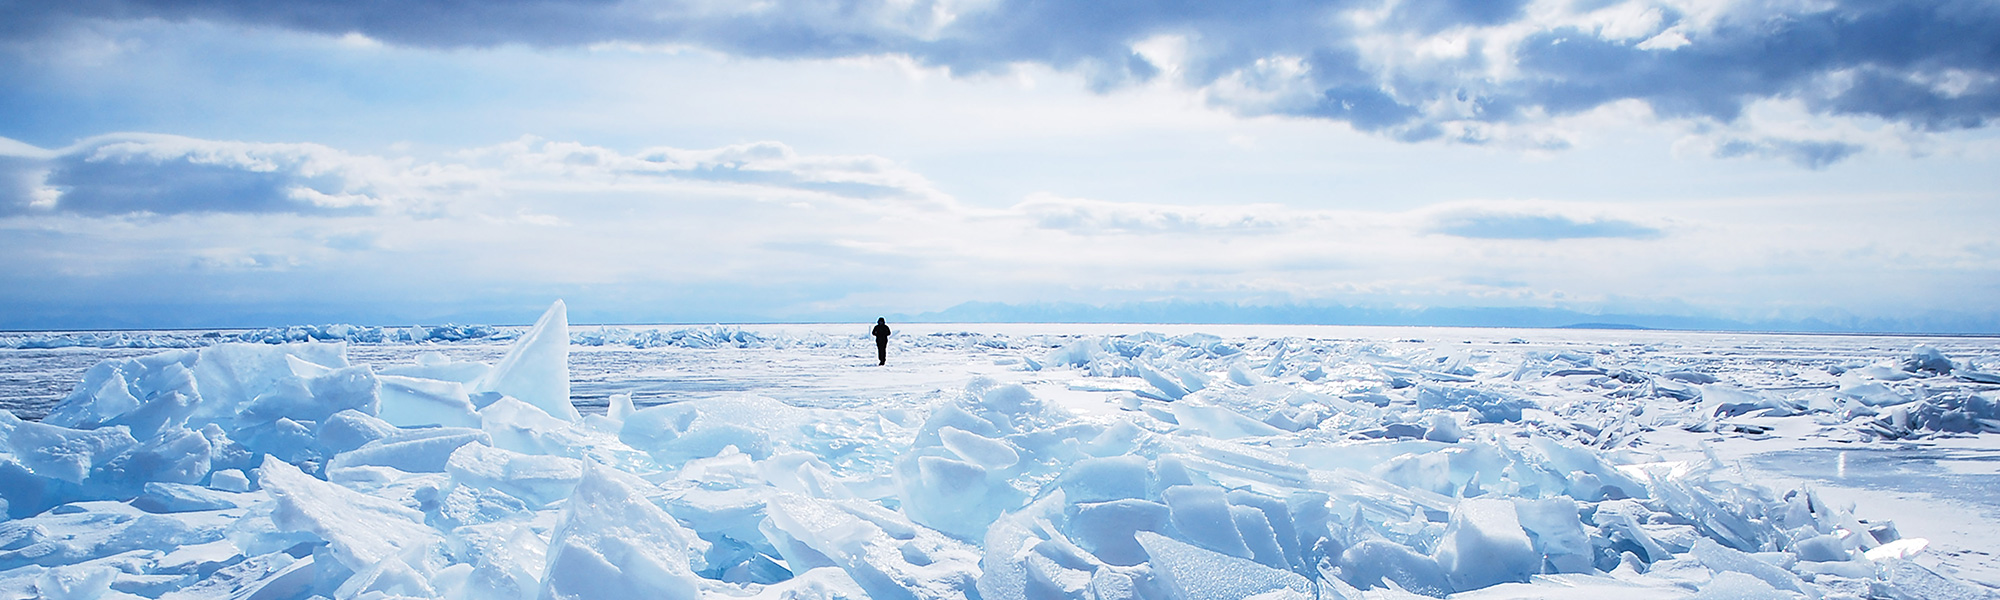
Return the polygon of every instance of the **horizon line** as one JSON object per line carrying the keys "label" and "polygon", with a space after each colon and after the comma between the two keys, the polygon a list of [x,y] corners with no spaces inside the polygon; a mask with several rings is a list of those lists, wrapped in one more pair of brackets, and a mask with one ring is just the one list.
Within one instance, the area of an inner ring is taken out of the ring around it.
{"label": "horizon line", "polygon": [[[1312,327],[1410,328],[1435,329],[1504,329],[1570,331],[1625,331],[1642,332],[1879,337],[2000,338],[2000,331],[1980,332],[1923,332],[1880,330],[1835,331],[1821,330],[1687,328],[1641,326],[1633,324],[1598,322],[1548,326],[1522,325],[1311,323],[1148,321],[1107,320],[1103,321],[961,320],[900,320],[895,323],[927,325],[1126,325]],[[475,326],[520,328],[531,327],[534,323],[457,323],[376,325],[334,322],[330,323],[298,323],[280,326],[248,327],[187,327],[76,329],[0,329],[0,335],[118,333],[141,332],[242,332],[300,327],[324,327],[338,325],[380,329],[453,326]],[[830,325],[865,324],[867,321],[773,320],[769,321],[722,321],[569,323],[568,327],[678,327],[727,326]]]}

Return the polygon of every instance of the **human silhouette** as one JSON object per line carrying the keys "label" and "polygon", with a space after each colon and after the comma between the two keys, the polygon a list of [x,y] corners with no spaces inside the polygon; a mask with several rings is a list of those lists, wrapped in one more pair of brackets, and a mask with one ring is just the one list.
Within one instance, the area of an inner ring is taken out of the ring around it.
{"label": "human silhouette", "polygon": [[886,353],[889,337],[892,333],[884,318],[878,318],[877,322],[873,328],[872,331],[878,351],[878,365],[886,366]]}

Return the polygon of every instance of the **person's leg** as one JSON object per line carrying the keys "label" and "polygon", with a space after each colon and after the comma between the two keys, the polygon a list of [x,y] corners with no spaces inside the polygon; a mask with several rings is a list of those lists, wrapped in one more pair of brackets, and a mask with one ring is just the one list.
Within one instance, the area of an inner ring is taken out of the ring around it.
{"label": "person's leg", "polygon": [[878,339],[877,343],[878,349],[878,365],[886,366],[886,348],[887,346],[886,339]]}

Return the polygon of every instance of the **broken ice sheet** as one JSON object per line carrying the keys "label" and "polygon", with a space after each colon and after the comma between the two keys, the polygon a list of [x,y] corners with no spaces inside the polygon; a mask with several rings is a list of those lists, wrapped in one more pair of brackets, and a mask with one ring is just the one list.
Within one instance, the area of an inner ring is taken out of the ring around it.
{"label": "broken ice sheet", "polygon": [[1211,597],[1770,597],[1982,593],[1933,565],[1935,546],[1807,492],[1782,493],[1748,484],[1719,460],[1647,454],[1663,434],[1729,436],[1724,419],[1806,420],[1866,438],[1952,440],[1984,432],[1994,398],[1973,379],[1963,343],[1930,351],[1870,350],[1793,369],[1628,344],[1445,346],[1424,342],[1139,334],[911,336],[910,358],[1006,352],[956,365],[1037,365],[1039,370],[963,370],[951,384],[883,393],[892,403],[724,393],[651,407],[618,397],[607,414],[572,418],[557,392],[570,338],[748,369],[741,357],[834,356],[871,346],[854,334],[744,334],[727,330],[570,332],[553,306],[538,334],[516,337],[499,367],[422,352],[414,365],[351,364],[344,344],[221,345],[104,362],[42,423],[0,421],[0,495],[13,519],[0,524],[0,597],[420,597],[459,598],[612,597],[1146,598]]}

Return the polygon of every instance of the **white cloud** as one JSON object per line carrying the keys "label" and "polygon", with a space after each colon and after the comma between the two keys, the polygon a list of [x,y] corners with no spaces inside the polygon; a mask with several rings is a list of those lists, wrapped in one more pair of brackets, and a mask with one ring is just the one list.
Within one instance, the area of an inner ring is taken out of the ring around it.
{"label": "white cloud", "polygon": [[[1936,241],[1977,239],[1995,215],[1977,212],[1943,226],[1878,217],[1866,208],[1878,200],[1827,201],[1838,205],[1656,201],[1641,203],[1474,199],[1333,207],[1270,202],[1192,204],[1098,199],[1043,192],[995,209],[962,203],[898,160],[878,156],[812,154],[775,141],[696,149],[660,146],[633,151],[533,138],[443,154],[438,160],[393,159],[307,145],[261,144],[122,135],[39,156],[193,180],[274,177],[273,190],[312,190],[282,197],[279,211],[258,202],[213,201],[180,211],[20,210],[0,219],[0,251],[16,257],[0,274],[88,296],[89,281],[124,284],[172,275],[172,281],[145,284],[153,301],[299,302],[327,285],[367,288],[366,300],[389,306],[554,294],[611,307],[626,318],[777,318],[844,305],[867,312],[922,312],[968,300],[1105,302],[1164,298],[1441,305],[1521,305],[1596,310],[1673,305],[1723,311],[1765,306],[1897,308],[1902,303],[1976,310],[1983,295],[1932,295],[1990,275],[2000,260],[1991,249]],[[98,206],[156,207],[143,190],[126,190],[135,197]],[[1852,277],[1887,278],[1907,286],[1851,286]]]}
{"label": "white cloud", "polygon": [[1284,222],[1273,215],[1284,212],[1280,207],[1270,205],[1185,207],[1064,198],[1046,194],[1035,194],[1010,209],[1029,217],[1038,227],[1088,235],[1126,233],[1153,234],[1191,234],[1207,232],[1227,232],[1246,233],[1271,232],[1301,224]]}

